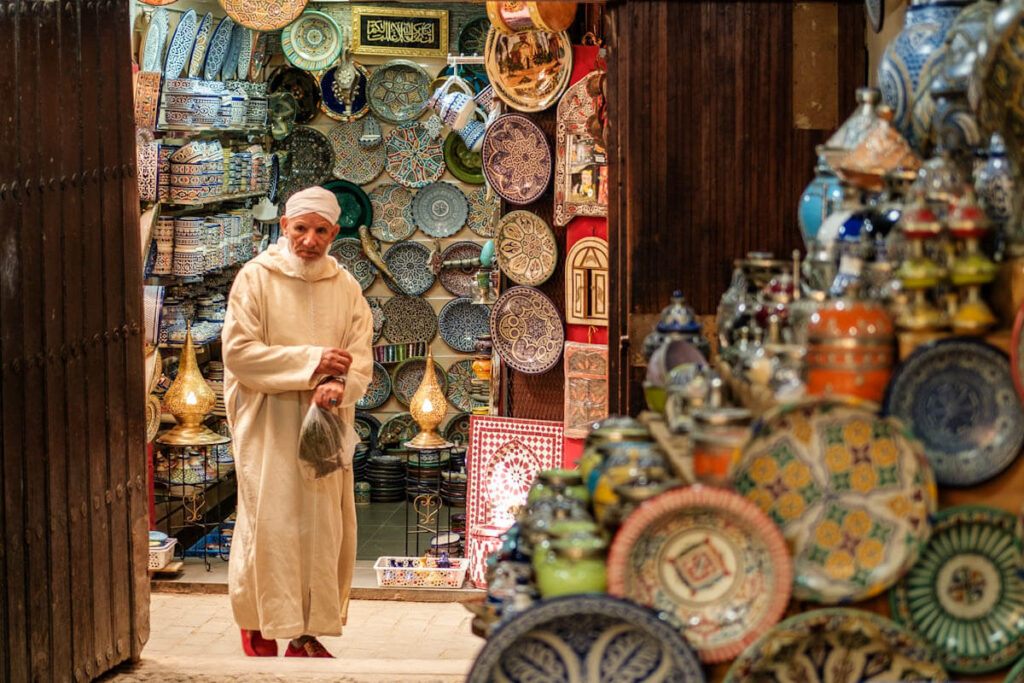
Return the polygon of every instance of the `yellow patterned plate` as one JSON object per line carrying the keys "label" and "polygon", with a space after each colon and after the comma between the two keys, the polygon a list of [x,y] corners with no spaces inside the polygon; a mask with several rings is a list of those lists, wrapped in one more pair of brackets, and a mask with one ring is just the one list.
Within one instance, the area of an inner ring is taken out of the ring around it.
{"label": "yellow patterned plate", "polygon": [[516,284],[528,286],[540,286],[554,274],[558,261],[557,243],[550,227],[541,217],[529,211],[517,210],[504,215],[499,223],[496,250],[499,269]]}
{"label": "yellow patterned plate", "polygon": [[229,16],[236,22],[248,28],[259,31],[272,31],[281,29],[295,21],[304,10],[307,0],[219,0],[221,5]]}

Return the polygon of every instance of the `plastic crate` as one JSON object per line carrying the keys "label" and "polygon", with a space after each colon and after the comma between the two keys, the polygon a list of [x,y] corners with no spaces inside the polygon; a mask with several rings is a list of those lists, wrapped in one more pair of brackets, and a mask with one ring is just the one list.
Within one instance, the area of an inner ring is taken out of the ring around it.
{"label": "plastic crate", "polygon": [[[468,559],[463,558],[451,558],[451,568],[445,568],[434,566],[391,566],[392,562],[417,565],[421,558],[413,557],[383,556],[378,558],[374,566],[378,587],[450,588],[462,588],[469,565]],[[427,558],[428,562],[437,561],[432,558]]]}
{"label": "plastic crate", "polygon": [[158,570],[162,569],[168,565],[173,557],[174,548],[177,542],[176,538],[170,537],[162,544],[158,546],[153,546],[149,548],[148,568],[151,570]]}

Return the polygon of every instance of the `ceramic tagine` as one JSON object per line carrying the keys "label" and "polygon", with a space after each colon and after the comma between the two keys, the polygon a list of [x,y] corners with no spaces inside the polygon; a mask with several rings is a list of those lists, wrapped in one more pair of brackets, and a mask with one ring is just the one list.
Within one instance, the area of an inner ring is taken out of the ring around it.
{"label": "ceramic tagine", "polygon": [[667,342],[679,339],[693,344],[706,358],[710,353],[710,345],[702,335],[702,325],[698,322],[692,309],[687,306],[681,291],[677,290],[672,294],[671,302],[662,312],[654,331],[646,337],[643,346],[643,353],[645,360],[649,360],[654,351]]}
{"label": "ceramic tagine", "polygon": [[880,91],[874,88],[863,87],[857,89],[856,94],[858,106],[850,116],[818,150],[821,159],[831,168],[836,168],[837,164],[864,139],[879,121],[875,106],[880,102]]}

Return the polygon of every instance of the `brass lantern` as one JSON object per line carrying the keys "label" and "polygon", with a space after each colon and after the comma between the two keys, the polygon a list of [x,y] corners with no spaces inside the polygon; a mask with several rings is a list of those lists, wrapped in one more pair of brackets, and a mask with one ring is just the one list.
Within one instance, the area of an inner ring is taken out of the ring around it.
{"label": "brass lantern", "polygon": [[437,449],[452,446],[435,431],[442,421],[447,409],[446,398],[436,378],[435,368],[432,352],[428,347],[426,366],[423,378],[410,403],[410,411],[412,416],[421,430],[413,439],[408,442],[408,446],[419,449]]}
{"label": "brass lantern", "polygon": [[176,379],[169,388],[163,398],[164,407],[176,418],[178,424],[157,438],[156,443],[178,446],[197,446],[227,443],[231,438],[215,433],[202,423],[203,419],[215,407],[216,398],[199,371],[189,325]]}

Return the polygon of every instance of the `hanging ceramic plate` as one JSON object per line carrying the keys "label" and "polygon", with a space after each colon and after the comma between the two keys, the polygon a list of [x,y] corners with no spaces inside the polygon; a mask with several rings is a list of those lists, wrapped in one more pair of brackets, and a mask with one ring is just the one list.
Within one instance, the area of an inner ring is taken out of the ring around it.
{"label": "hanging ceramic plate", "polygon": [[140,71],[145,72],[161,72],[161,62],[168,33],[169,22],[167,9],[159,8],[154,10],[146,33],[145,42],[142,48]]}
{"label": "hanging ceramic plate", "polygon": [[817,680],[830,683],[861,683],[865,681],[946,681],[948,677],[932,652],[920,639],[892,621],[864,611],[852,609],[826,609],[803,613],[781,622],[741,654],[725,676],[725,683],[748,683],[752,681],[802,681]]}
{"label": "hanging ceramic plate", "polygon": [[340,228],[339,234],[343,237],[357,236],[359,227],[372,224],[373,215],[370,201],[365,192],[357,185],[346,180],[332,180],[322,186],[334,193],[341,210],[338,221]]}
{"label": "hanging ceramic plate", "polygon": [[557,242],[550,228],[544,220],[532,212],[521,210],[504,215],[500,221],[495,249],[500,270],[515,283],[528,286],[538,286],[548,280],[553,274],[558,262]]}
{"label": "hanging ceramic plate", "polygon": [[386,420],[380,428],[378,436],[378,440],[380,447],[389,446],[396,446],[412,439],[420,431],[417,424],[409,412],[403,412],[394,415]]}
{"label": "hanging ceramic plate", "polygon": [[489,240],[497,236],[498,215],[501,209],[501,197],[492,192],[489,200],[487,196],[487,186],[468,192],[467,199],[469,208],[467,222],[467,226],[476,234]]}
{"label": "hanging ceramic plate", "polygon": [[369,102],[366,96],[366,91],[368,72],[361,64],[352,62],[356,72],[351,88],[347,90],[342,87],[337,77],[339,67],[335,66],[327,70],[320,79],[320,85],[322,101],[321,108],[327,116],[336,120],[345,122],[357,120],[366,115],[369,110]]}
{"label": "hanging ceramic plate", "polygon": [[421,188],[441,178],[445,170],[442,146],[440,141],[432,137],[426,127],[419,123],[399,124],[385,136],[385,149],[387,160],[387,169],[392,178],[404,186],[412,188]]}
{"label": "hanging ceramic plate", "polygon": [[552,158],[551,151],[543,131],[528,117],[518,114],[507,114],[500,117],[488,127],[484,137],[481,156],[486,179],[495,192],[511,203],[520,205],[532,203],[542,196],[549,184],[552,173]]}
{"label": "hanging ceramic plate", "polygon": [[463,412],[452,416],[443,429],[442,434],[445,439],[457,446],[468,446],[470,439],[470,412]]}
{"label": "hanging ceramic plate", "polygon": [[529,287],[515,286],[503,292],[494,305],[490,317],[490,331],[494,347],[503,362],[513,369],[526,374],[541,374],[553,368],[559,362],[565,338],[561,317],[553,302],[539,290]]}
{"label": "hanging ceramic plate", "polygon": [[423,294],[434,284],[436,277],[428,265],[431,250],[420,242],[404,241],[396,244],[389,248],[383,256],[383,260],[390,270],[402,291],[397,290],[394,283],[386,279],[388,286],[397,293],[417,296]]}
{"label": "hanging ceramic plate", "polygon": [[437,334],[437,317],[431,305],[425,300],[414,296],[399,295],[387,299],[383,306],[385,318],[383,333],[390,342],[397,344],[416,342],[431,342]]}
{"label": "hanging ceramic plate", "polygon": [[[438,277],[443,287],[456,297],[471,297],[476,287],[475,283],[477,266],[468,266],[463,268],[445,267],[440,271]],[[462,241],[451,244],[442,252],[441,257],[442,262],[469,259],[478,259],[482,251],[482,246],[474,242]]]}
{"label": "hanging ceramic plate", "polygon": [[264,33],[257,33],[255,38],[249,66],[248,69],[249,79],[255,82],[260,80],[266,61],[268,35]]}
{"label": "hanging ceramic plate", "polygon": [[281,192],[283,201],[299,190],[316,185],[321,185],[330,178],[333,165],[333,153],[329,140],[317,129],[305,126],[297,127],[279,146],[288,153],[282,179],[286,186]]}
{"label": "hanging ceramic plate", "polygon": [[885,12],[885,4],[884,0],[865,0],[865,8],[869,23],[874,33],[879,33],[883,27]]}
{"label": "hanging ceramic plate", "polygon": [[377,408],[384,404],[391,394],[391,378],[386,368],[378,362],[374,362],[371,380],[363,397],[355,404],[357,409],[362,410],[369,410]]}
{"label": "hanging ceramic plate", "polygon": [[272,31],[284,28],[298,18],[306,6],[306,0],[218,0],[230,17],[240,24],[251,29],[259,31]]}
{"label": "hanging ceramic plate", "polygon": [[[459,55],[466,55],[483,56],[485,53],[490,24],[489,18],[485,15],[469,20],[462,28],[459,34],[458,43]],[[462,67],[478,76],[485,75],[485,69],[482,65],[470,64]]]}
{"label": "hanging ceramic plate", "polygon": [[526,112],[537,112],[548,108],[554,104],[569,85],[573,64],[571,44],[567,32],[553,33],[542,31],[529,31],[512,34],[503,34],[492,27],[487,38],[485,60],[486,71],[489,79],[499,97],[511,107]]}
{"label": "hanging ceramic plate", "polygon": [[143,3],[152,6],[162,6],[171,4],[178,0],[139,0]]}
{"label": "hanging ceramic plate", "polygon": [[353,426],[362,443],[370,444],[371,449],[377,449],[378,437],[382,425],[376,417],[369,413],[356,411],[354,419]]}
{"label": "hanging ceramic plate", "polygon": [[[393,392],[399,403],[405,407],[409,406],[413,396],[422,382],[426,369],[426,359],[421,357],[407,359],[394,368],[392,379]],[[444,370],[440,364],[435,361],[435,374],[443,393],[447,391],[447,380]]]}
{"label": "hanging ceramic plate", "polygon": [[970,486],[989,479],[1001,472],[1015,460],[1024,444],[1024,410],[1016,391],[1008,359],[1002,351],[984,342],[967,338],[952,338],[920,347],[899,365],[892,377],[884,401],[885,411],[902,421],[923,444],[938,482],[943,485]]}
{"label": "hanging ceramic plate", "polygon": [[381,336],[386,318],[381,301],[381,297],[365,297],[370,308],[373,319],[373,343],[377,343]]}
{"label": "hanging ceramic plate", "polygon": [[243,31],[247,30],[242,26],[236,23],[232,30],[232,35],[224,61],[221,70],[221,79],[224,81],[234,79],[238,68],[238,61],[241,48]]}
{"label": "hanging ceramic plate", "polygon": [[240,80],[245,80],[248,78],[254,45],[255,35],[252,30],[244,27],[240,27],[239,51],[237,60],[236,77]]}
{"label": "hanging ceramic plate", "polygon": [[1015,387],[1020,398],[1024,402],[1024,305],[1022,305],[1016,315],[1012,333],[1011,348],[1011,371]]}
{"label": "hanging ceramic plate", "polygon": [[445,139],[443,148],[444,160],[449,171],[458,179],[466,183],[479,185],[485,183],[481,162],[480,153],[469,150],[459,133],[453,131]]}
{"label": "hanging ceramic plate", "polygon": [[364,291],[372,284],[377,275],[377,270],[363,252],[360,240],[353,238],[336,238],[329,248],[329,254],[335,257],[342,266],[357,280]]}
{"label": "hanging ceramic plate", "polygon": [[793,594],[796,599],[827,603],[864,600],[878,594],[896,582],[917,559],[930,531],[929,516],[935,512],[937,493],[932,474],[918,443],[907,436],[900,423],[880,417],[860,403],[824,399],[787,405],[764,416],[740,455],[734,471],[734,491],[754,501],[778,524],[793,550],[795,578]]}
{"label": "hanging ceramic plate", "polygon": [[1017,536],[1017,518],[1001,510],[979,506],[960,506],[942,510],[935,519],[931,537],[919,560],[891,592],[892,613],[895,618],[931,645],[948,671],[960,673],[984,673],[1007,666],[1024,655],[1024,581],[1021,577],[1021,540]]}
{"label": "hanging ceramic plate", "polygon": [[461,411],[468,411],[473,407],[470,395],[472,391],[472,381],[476,378],[472,367],[473,361],[468,359],[454,362],[446,370],[447,386],[447,399],[452,406]]}
{"label": "hanging ceramic plate", "polygon": [[187,74],[189,78],[199,78],[202,73],[202,69],[206,56],[213,30],[213,22],[214,18],[212,13],[207,12],[199,24],[195,38],[194,46],[189,61]]}
{"label": "hanging ceramic plate", "polygon": [[373,210],[374,221],[370,229],[373,236],[379,240],[386,242],[398,242],[412,236],[415,231],[415,225],[412,208],[413,196],[409,190],[401,185],[394,183],[383,183],[372,189],[369,196]]}
{"label": "hanging ceramic plate", "polygon": [[704,662],[713,663],[732,659],[780,620],[788,604],[793,576],[787,544],[772,520],[750,501],[727,490],[698,487],[670,491],[652,498],[627,517],[615,537],[608,558],[608,592],[673,617],[684,637]]}
{"label": "hanging ceramic plate", "polygon": [[458,232],[465,223],[468,213],[468,203],[460,189],[453,184],[443,181],[438,181],[421,188],[413,198],[413,213],[417,227],[428,236],[438,238],[450,237]]}
{"label": "hanging ceramic plate", "polygon": [[166,79],[178,79],[192,55],[198,24],[198,15],[193,8],[182,14],[176,27],[165,57],[163,73]]}
{"label": "hanging ceramic plate", "polygon": [[339,123],[331,128],[327,135],[333,149],[335,160],[333,172],[336,177],[362,185],[368,184],[378,177],[384,169],[386,158],[383,144],[364,149],[359,143],[362,127],[362,122]]}
{"label": "hanging ceramic plate", "polygon": [[425,70],[416,63],[408,60],[396,59],[385,63],[373,69],[368,85],[369,101],[373,113],[382,121],[395,124],[412,121],[418,118],[425,108],[430,95],[429,86],[431,79]]}
{"label": "hanging ceramic plate", "polygon": [[307,71],[320,71],[330,66],[340,56],[343,45],[343,35],[340,28],[333,18],[323,12],[307,10],[297,19],[283,29],[281,37],[282,47],[285,57],[292,65]]}
{"label": "hanging ceramic plate", "polygon": [[294,97],[297,104],[295,119],[298,124],[307,123],[314,120],[319,110],[320,98],[320,88],[315,78],[307,72],[293,67],[281,67],[274,71],[269,80],[268,92],[272,93],[284,91],[289,93]]}
{"label": "hanging ceramic plate", "polygon": [[1024,683],[1024,658],[1022,658],[1010,671],[1004,679],[1002,683]]}
{"label": "hanging ceramic plate", "polygon": [[482,304],[474,304],[470,298],[458,298],[445,303],[438,316],[438,322],[440,334],[445,343],[455,350],[465,353],[474,351],[477,336],[489,334],[489,307]]}
{"label": "hanging ceramic plate", "polygon": [[271,164],[267,195],[268,199],[272,202],[276,202],[278,198],[280,177],[280,158],[278,154],[274,153],[271,157]]}
{"label": "hanging ceramic plate", "polygon": [[230,17],[224,17],[218,24],[209,43],[203,68],[203,73],[205,80],[211,81],[216,79],[220,74],[228,53],[235,25]]}
{"label": "hanging ceramic plate", "polygon": [[603,595],[571,595],[541,601],[507,619],[492,633],[479,653],[467,678],[467,683],[501,681],[516,683],[539,680],[560,681],[683,681],[689,683],[703,683],[705,677],[697,658],[675,631],[663,620],[647,609],[629,602]]}

